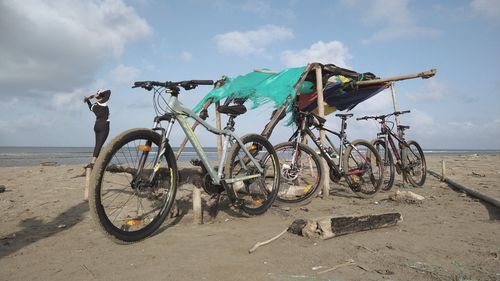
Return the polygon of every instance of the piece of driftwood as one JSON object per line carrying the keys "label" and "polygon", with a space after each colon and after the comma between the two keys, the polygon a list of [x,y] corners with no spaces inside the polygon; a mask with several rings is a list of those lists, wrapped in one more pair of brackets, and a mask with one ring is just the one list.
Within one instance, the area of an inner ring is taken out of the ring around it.
{"label": "piece of driftwood", "polygon": [[408,203],[418,203],[423,200],[425,199],[425,197],[407,190],[402,191],[398,190],[388,198],[390,199],[397,202]]}
{"label": "piece of driftwood", "polygon": [[[297,220],[292,223],[293,227],[288,228],[293,229],[293,233],[308,237],[318,237],[322,239],[327,239],[339,236],[357,232],[393,226],[403,220],[401,213],[386,213],[386,214],[355,216],[329,217],[310,220],[304,225],[304,220]],[[301,229],[299,228],[303,225],[305,226]]]}
{"label": "piece of driftwood", "polygon": [[92,168],[88,167],[86,167],[85,170],[85,175],[86,179],[84,191],[84,196],[83,200],[86,201],[88,201],[89,191],[90,178],[92,170]]}
{"label": "piece of driftwood", "polygon": [[257,248],[261,246],[266,245],[274,241],[283,235],[287,232],[288,228],[284,230],[277,235],[268,240],[261,242],[257,242],[250,250],[249,248],[249,253],[253,253]]}
{"label": "piece of driftwood", "polygon": [[[460,190],[465,192],[470,195],[477,198],[489,203],[497,207],[498,208],[500,208],[500,200],[496,198],[486,195],[470,187],[465,186],[458,183],[448,178],[445,178],[444,181],[445,182],[452,187]],[[429,174],[430,174],[439,179],[441,178],[441,175],[433,171],[429,170],[428,169]]]}

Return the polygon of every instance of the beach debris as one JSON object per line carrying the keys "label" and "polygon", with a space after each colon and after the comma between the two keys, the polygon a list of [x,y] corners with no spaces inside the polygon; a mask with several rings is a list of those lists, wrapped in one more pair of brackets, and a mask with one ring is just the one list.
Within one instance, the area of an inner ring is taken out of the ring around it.
{"label": "beach debris", "polygon": [[43,166],[57,166],[59,165],[58,162],[48,161],[44,162],[41,162],[40,165]]}
{"label": "beach debris", "polygon": [[403,191],[397,190],[394,194],[389,197],[390,200],[403,203],[408,203],[412,204],[419,203],[426,198],[422,196],[407,190]]}
{"label": "beach debris", "polygon": [[2,193],[6,191],[6,186],[4,185],[0,185],[0,193]]}
{"label": "beach debris", "polygon": [[375,271],[380,274],[383,275],[393,275],[394,273],[393,271],[386,269],[376,269]]}
{"label": "beach debris", "polygon": [[66,228],[66,224],[59,224],[57,227],[57,228],[62,229],[62,228]]}
{"label": "beach debris", "polygon": [[343,267],[352,265],[356,265],[356,264],[353,259],[349,259],[344,263],[337,265],[325,270],[318,272],[318,274],[323,274],[337,269]]}
{"label": "beach debris", "polygon": [[300,207],[299,210],[306,212],[307,212],[310,210],[306,207]]}
{"label": "beach debris", "polygon": [[401,213],[386,213],[384,214],[375,215],[353,216],[331,217],[327,217],[310,220],[305,220],[301,219],[295,220],[289,228],[289,232],[309,238],[315,238],[328,239],[339,236],[353,233],[363,231],[393,226],[403,220]]}
{"label": "beach debris", "polygon": [[268,240],[262,242],[258,242],[250,249],[249,250],[249,254],[253,253],[258,247],[266,245],[272,242],[277,239],[283,235],[287,232],[288,228],[285,229],[277,235]]}
{"label": "beach debris", "polygon": [[471,174],[472,176],[481,177],[486,177],[486,175],[484,174],[477,173],[473,171]]}

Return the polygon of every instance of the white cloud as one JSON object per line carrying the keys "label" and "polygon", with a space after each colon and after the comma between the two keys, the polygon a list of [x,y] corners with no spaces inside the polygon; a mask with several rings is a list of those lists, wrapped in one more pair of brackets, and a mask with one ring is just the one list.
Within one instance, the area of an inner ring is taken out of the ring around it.
{"label": "white cloud", "polygon": [[86,85],[92,81],[96,72],[106,60],[119,56],[127,43],[147,36],[151,31],[147,23],[135,13],[134,9],[119,0],[89,1],[0,1],[0,33],[3,37],[0,41],[0,95],[8,95],[14,92],[21,96],[32,96],[47,95],[53,92],[70,92],[74,89]]}
{"label": "white cloud", "polygon": [[491,21],[496,24],[500,24],[500,0],[472,0],[470,4],[473,10],[479,17],[483,18],[483,17]]}
{"label": "white cloud", "polygon": [[409,94],[409,99],[413,101],[433,102],[440,101],[447,99],[453,95],[453,90],[451,86],[447,83],[436,79],[430,79],[425,85],[422,91],[414,94]]}
{"label": "white cloud", "polygon": [[126,66],[122,64],[120,64],[114,69],[110,72],[110,76],[114,83],[118,84],[119,85],[132,85],[132,83],[137,77],[140,73],[140,70],[134,67],[130,66]]}
{"label": "white cloud", "polygon": [[267,46],[275,42],[290,39],[294,37],[292,30],[287,28],[271,25],[266,25],[255,30],[245,31],[234,31],[222,34],[218,34],[214,38],[217,48],[222,53],[232,53],[241,56],[257,55],[262,54],[265,52]]}
{"label": "white cloud", "polygon": [[313,62],[328,63],[332,63],[338,66],[343,67],[348,67],[347,61],[352,57],[349,52],[347,47],[341,42],[337,41],[332,41],[328,42],[318,41],[310,46],[308,49],[304,49],[299,51],[294,51],[288,50],[282,53],[282,61],[287,67],[300,66]]}
{"label": "white cloud", "polygon": [[365,15],[364,20],[371,25],[379,25],[380,29],[362,42],[365,43],[370,43],[400,39],[411,39],[425,37],[435,37],[440,35],[442,32],[436,29],[419,26],[415,21],[414,17],[409,8],[409,0],[378,0],[372,1],[368,4],[364,1],[354,0],[349,1],[341,1],[347,8],[358,9]]}
{"label": "white cloud", "polygon": [[191,53],[187,51],[182,51],[179,56],[181,60],[181,61],[185,62],[189,62],[191,61],[193,57],[192,53]]}

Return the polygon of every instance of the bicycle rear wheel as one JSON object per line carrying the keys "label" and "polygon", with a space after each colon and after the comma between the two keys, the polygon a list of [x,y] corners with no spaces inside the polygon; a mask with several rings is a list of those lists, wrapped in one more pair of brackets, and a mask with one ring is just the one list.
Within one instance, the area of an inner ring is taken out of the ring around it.
{"label": "bicycle rear wheel", "polygon": [[314,150],[305,144],[294,142],[285,142],[279,144],[274,147],[278,156],[280,165],[281,181],[278,194],[276,201],[279,205],[291,205],[296,204],[303,205],[307,204],[316,197],[323,175],[320,159]]}
{"label": "bicycle rear wheel", "polygon": [[[164,157],[160,162],[160,166],[154,167],[155,159],[158,155],[161,138],[160,134],[148,129],[131,129],[115,137],[102,151],[93,170],[90,185],[90,205],[91,213],[99,228],[110,238],[118,243],[128,243],[141,240],[149,236],[159,228],[170,211],[175,197],[177,186],[177,171],[176,160],[170,147],[167,142]],[[160,169],[155,178],[151,180],[154,169]]]}
{"label": "bicycle rear wheel", "polygon": [[426,178],[426,163],[424,154],[419,144],[415,141],[408,141],[408,147],[404,147],[402,152],[403,166],[404,166],[403,170],[405,173],[407,178],[411,184],[417,187],[420,187],[424,185]]}
{"label": "bicycle rear wheel", "polygon": [[277,196],[280,182],[279,163],[276,153],[273,147],[264,137],[254,134],[242,136],[241,140],[243,144],[263,169],[263,172],[259,172],[256,166],[250,159],[238,143],[233,144],[228,155],[224,169],[227,179],[242,178],[256,175],[258,176],[228,184],[234,191],[239,200],[244,201],[240,209],[250,215],[259,215],[264,213],[270,208]]}
{"label": "bicycle rear wheel", "polygon": [[391,190],[394,182],[395,174],[395,166],[393,161],[393,157],[390,149],[387,149],[387,145],[383,139],[377,139],[372,142],[373,145],[380,155],[384,170],[384,177],[382,188],[382,190],[387,191]]}
{"label": "bicycle rear wheel", "polygon": [[374,196],[380,190],[383,180],[383,165],[377,150],[368,142],[364,140],[355,140],[347,148],[343,156],[342,168],[347,182],[352,191],[361,198],[369,198]]}

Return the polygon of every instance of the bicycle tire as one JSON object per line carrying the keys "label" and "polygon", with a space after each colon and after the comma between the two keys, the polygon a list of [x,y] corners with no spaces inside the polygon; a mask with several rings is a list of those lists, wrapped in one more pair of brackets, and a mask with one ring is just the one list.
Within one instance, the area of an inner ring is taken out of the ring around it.
{"label": "bicycle tire", "polygon": [[[178,183],[178,177],[176,161],[170,145],[166,143],[164,158],[160,162],[163,166],[151,185],[144,184],[144,179],[148,179],[148,173],[153,173],[154,159],[158,154],[149,151],[157,150],[161,142],[161,136],[150,129],[130,129],[115,137],[103,150],[98,157],[91,176],[89,203],[92,216],[98,227],[107,237],[120,244],[125,244],[139,241],[153,234],[161,225],[169,213],[174,201]],[[146,161],[139,173],[138,163],[142,157]],[[135,210],[133,205],[132,201],[136,201],[137,205]],[[150,207],[154,210],[146,212],[146,207]],[[139,155],[147,155],[148,159]],[[121,206],[121,210],[115,214]]]}
{"label": "bicycle tire", "polygon": [[425,156],[419,144],[415,141],[412,140],[407,142],[408,146],[404,146],[402,152],[403,166],[403,170],[408,180],[413,186],[417,187],[421,187],[424,185],[426,178],[426,173],[427,173]]}
{"label": "bicycle tire", "polygon": [[392,189],[394,183],[395,175],[395,167],[393,157],[390,149],[387,149],[387,145],[383,139],[375,139],[372,144],[378,152],[383,163],[384,173],[384,178],[382,188],[383,191],[388,191]]}
{"label": "bicycle tire", "polygon": [[[351,190],[358,196],[362,198],[371,198],[380,191],[383,180],[383,166],[379,155],[377,151],[368,141],[362,140],[355,140],[347,147],[343,156],[343,162],[342,166],[345,178]],[[364,150],[367,152],[363,155]],[[358,150],[354,149],[355,146]]]}
{"label": "bicycle tire", "polygon": [[[305,205],[311,202],[316,196],[320,189],[319,187],[322,182],[324,173],[322,167],[320,158],[314,150],[305,144],[298,143],[298,147],[299,153],[297,158],[299,161],[298,167],[291,167],[291,161],[294,154],[296,142],[284,142],[274,146],[279,159],[281,181],[278,194],[275,202],[279,205]],[[309,166],[311,174],[303,168]]]}
{"label": "bicycle tire", "polygon": [[[244,202],[240,207],[241,210],[250,215],[259,215],[265,213],[273,204],[277,196],[280,182],[279,161],[275,151],[269,141],[260,135],[254,134],[248,134],[241,138],[243,145],[246,145],[248,150],[264,169],[264,171],[259,178],[240,181],[228,185],[233,189],[239,199]],[[249,159],[241,148],[238,141],[231,146],[225,165],[224,171],[227,178],[233,178],[257,173],[257,169]],[[245,163],[242,168],[241,162]]]}

